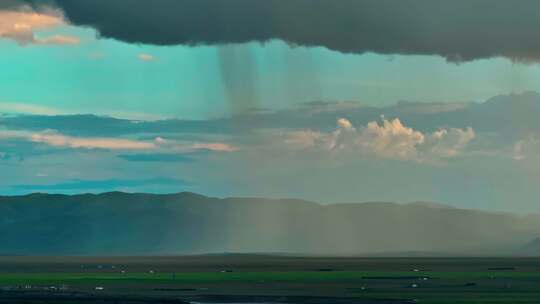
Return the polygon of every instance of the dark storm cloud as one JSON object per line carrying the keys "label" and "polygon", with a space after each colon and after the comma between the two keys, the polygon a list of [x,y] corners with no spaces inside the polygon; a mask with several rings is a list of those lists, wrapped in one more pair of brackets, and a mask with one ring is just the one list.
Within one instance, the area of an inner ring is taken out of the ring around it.
{"label": "dark storm cloud", "polygon": [[[25,1],[15,0],[4,0],[0,1],[0,9],[21,9],[24,7],[23,2]],[[29,2],[31,1],[27,1],[25,2]]]}
{"label": "dark storm cloud", "polygon": [[[505,0],[460,0],[444,1],[422,0],[259,0],[96,0],[54,0],[73,24],[92,27],[98,30],[100,35],[128,42],[162,45],[187,45],[240,43],[252,41],[264,42],[273,39],[281,39],[290,43],[303,46],[322,46],[342,52],[350,53],[413,54],[440,55],[452,61],[462,61],[499,56],[503,56],[517,60],[540,60],[540,41],[537,30],[540,26],[540,1],[534,0],[511,1]],[[45,3],[51,1],[23,0],[29,3]]]}

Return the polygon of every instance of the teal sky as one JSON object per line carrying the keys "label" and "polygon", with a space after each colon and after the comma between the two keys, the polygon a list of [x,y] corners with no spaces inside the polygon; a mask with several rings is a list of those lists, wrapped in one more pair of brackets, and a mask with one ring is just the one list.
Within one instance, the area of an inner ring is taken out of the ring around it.
{"label": "teal sky", "polygon": [[[279,40],[271,42],[213,46],[155,45],[129,43],[99,37],[94,29],[61,25],[35,32],[34,42],[0,37],[0,194],[23,194],[31,192],[67,193],[119,191],[167,193],[188,190],[208,195],[235,196],[294,197],[322,202],[397,201],[434,201],[462,207],[525,212],[540,212],[535,200],[540,194],[535,182],[540,181],[540,148],[538,116],[540,109],[540,82],[540,65],[531,62],[517,63],[505,58],[478,59],[457,64],[438,56],[410,55],[346,54],[319,47],[296,47]],[[80,43],[50,45],[39,42],[56,35],[79,38]],[[94,114],[90,116],[75,116],[71,114]]]}
{"label": "teal sky", "polygon": [[[322,48],[291,47],[279,40],[262,45],[258,43],[221,47],[159,46],[129,44],[109,39],[98,39],[94,30],[65,26],[37,34],[46,36],[55,34],[72,35],[80,38],[82,43],[72,46],[45,46],[35,45],[21,46],[10,40],[0,40],[0,64],[3,70],[0,76],[0,101],[49,107],[70,113],[94,113],[126,116],[171,117],[198,119],[229,115],[233,109],[229,101],[236,91],[253,90],[256,98],[252,106],[275,109],[312,101],[353,101],[363,104],[384,106],[402,100],[428,102],[449,102],[482,101],[499,94],[532,90],[540,92],[540,68],[537,64],[529,65],[514,63],[507,59],[486,59],[456,64],[436,56],[392,56],[372,54],[347,55]],[[232,85],[223,81],[224,66],[220,61],[220,48],[229,48],[230,53],[236,53],[246,60],[231,63],[228,68],[239,70]],[[152,61],[139,60],[140,53],[155,57]],[[252,72],[242,74],[247,69]]]}

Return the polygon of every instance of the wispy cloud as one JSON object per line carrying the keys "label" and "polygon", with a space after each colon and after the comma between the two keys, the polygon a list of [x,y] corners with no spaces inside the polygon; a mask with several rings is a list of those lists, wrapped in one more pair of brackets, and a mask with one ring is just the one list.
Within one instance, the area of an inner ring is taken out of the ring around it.
{"label": "wispy cloud", "polygon": [[47,14],[37,13],[30,10],[20,11],[0,10],[0,38],[11,39],[22,45],[34,44],[51,45],[63,45],[68,44],[70,45],[77,44],[81,41],[77,37],[62,35],[56,35],[49,37],[38,37],[36,34],[37,31],[53,28],[65,24],[64,20],[59,13],[55,14]]}
{"label": "wispy cloud", "polygon": [[201,150],[216,152],[235,152],[241,149],[231,144],[220,142],[178,142],[174,140],[170,140],[162,137],[156,137],[155,141],[160,147],[165,148],[172,151],[183,152],[191,152]]}
{"label": "wispy cloud", "polygon": [[142,179],[138,180],[118,179],[94,180],[72,180],[60,183],[50,184],[38,184],[16,185],[11,187],[16,189],[30,192],[45,191],[95,191],[108,191],[128,188],[150,186],[175,186],[179,187],[189,185],[187,181],[169,178],[155,178],[153,179]]}
{"label": "wispy cloud", "polygon": [[155,57],[154,56],[149,54],[142,53],[138,55],[138,58],[142,61],[154,61],[155,59]]}
{"label": "wispy cloud", "polygon": [[43,133],[39,134],[31,134],[30,140],[34,142],[44,143],[53,146],[76,148],[98,149],[121,150],[144,150],[157,148],[155,144],[156,143],[117,138],[80,138],[51,133],[52,134]]}
{"label": "wispy cloud", "polygon": [[239,150],[239,148],[225,143],[196,143],[191,145],[191,148],[195,150],[207,150],[217,152],[234,152]]}
{"label": "wispy cloud", "polygon": [[17,139],[24,140],[36,143],[40,143],[56,147],[95,149],[118,150],[149,150],[157,148],[157,144],[154,142],[141,141],[119,138],[89,138],[68,136],[52,131],[35,132],[3,130],[4,131],[0,131],[0,139]]}
{"label": "wispy cloud", "polygon": [[118,157],[124,160],[134,162],[155,162],[176,163],[187,163],[194,162],[193,158],[180,154],[158,153],[146,153],[144,154],[126,154],[118,155]]}
{"label": "wispy cloud", "polygon": [[76,37],[72,36],[60,35],[53,35],[55,36],[41,38],[36,36],[35,41],[36,44],[47,45],[75,45],[80,43],[80,39]]}
{"label": "wispy cloud", "polygon": [[13,114],[20,114],[43,115],[49,115],[47,116],[55,115],[59,115],[66,114],[66,112],[56,108],[26,103],[8,102],[0,102],[0,113]]}

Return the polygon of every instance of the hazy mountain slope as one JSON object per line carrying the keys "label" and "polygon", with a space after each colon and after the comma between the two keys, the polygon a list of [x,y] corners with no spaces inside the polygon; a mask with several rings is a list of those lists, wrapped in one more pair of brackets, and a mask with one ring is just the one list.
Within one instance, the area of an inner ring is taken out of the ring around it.
{"label": "hazy mountain slope", "polygon": [[277,252],[323,254],[364,254],[368,253],[417,251],[462,253],[506,254],[540,234],[540,217],[533,216],[525,217],[451,208],[434,207],[424,203],[405,205],[389,203],[341,204],[324,206],[309,202],[296,200],[238,199],[216,199],[189,193],[162,195],[108,193],[99,195],[82,195],[72,196],[37,194],[18,197],[0,197],[0,254],[131,254],[171,254],[217,252]]}
{"label": "hazy mountain slope", "polygon": [[520,255],[529,256],[540,256],[540,237],[538,237],[528,242],[517,250],[516,254]]}

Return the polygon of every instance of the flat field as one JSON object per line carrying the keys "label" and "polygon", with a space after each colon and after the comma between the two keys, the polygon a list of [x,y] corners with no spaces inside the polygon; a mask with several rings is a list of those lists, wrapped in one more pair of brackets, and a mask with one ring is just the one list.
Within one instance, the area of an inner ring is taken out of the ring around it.
{"label": "flat field", "polygon": [[0,257],[0,303],[22,302],[27,303],[277,303],[502,303],[540,303],[540,259],[532,258],[343,258],[295,257],[252,255],[206,255],[200,256],[157,257],[114,257],[92,258],[70,257]]}

